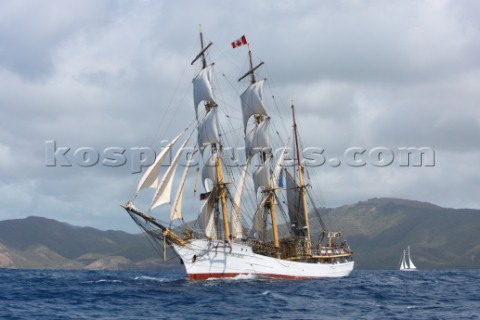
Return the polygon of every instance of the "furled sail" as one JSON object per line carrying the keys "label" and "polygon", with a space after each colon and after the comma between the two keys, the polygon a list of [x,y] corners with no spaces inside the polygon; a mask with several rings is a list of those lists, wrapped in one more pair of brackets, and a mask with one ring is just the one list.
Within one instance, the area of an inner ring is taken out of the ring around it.
{"label": "furled sail", "polygon": [[172,185],[174,178],[174,174],[179,163],[180,159],[185,147],[193,133],[193,131],[184,142],[177,152],[170,166],[164,175],[157,188],[151,204],[151,210],[163,204],[170,202],[171,190]]}
{"label": "furled sail", "polygon": [[204,146],[210,145],[213,143],[220,143],[220,139],[217,124],[217,108],[212,108],[206,115],[199,127],[198,134],[198,145],[201,151],[206,147]]}
{"label": "furled sail", "polygon": [[157,188],[158,184],[158,178],[162,164],[172,147],[184,133],[184,131],[178,135],[166,146],[165,146],[161,152],[156,158],[153,164],[149,166],[140,180],[137,186],[136,192],[138,193],[141,189],[148,188]]}
{"label": "furled sail", "polygon": [[194,103],[196,115],[198,119],[198,105],[201,101],[205,101],[215,103],[215,101],[211,84],[211,73],[212,65],[210,65],[205,68],[201,70],[197,76],[193,80]]}
{"label": "furled sail", "polygon": [[[264,63],[253,64],[252,53],[248,45],[249,68],[237,81],[247,80],[240,92],[242,119],[227,110],[232,107],[222,96],[215,80],[213,64],[209,66],[207,50],[212,46],[211,42],[205,46],[202,32],[200,30],[200,48],[191,64],[198,63],[195,75],[187,80],[192,82],[195,119],[187,119],[192,112],[178,115],[183,120],[190,123],[188,129],[160,151],[153,165],[145,169],[137,188],[137,192],[123,207],[132,218],[152,240],[152,245],[159,246],[163,242],[164,259],[167,260],[167,247],[171,248],[183,263],[189,279],[201,280],[212,277],[230,277],[237,274],[251,273],[276,278],[346,277],[353,268],[352,253],[346,242],[341,242],[339,234],[329,232],[322,221],[319,210],[314,210],[319,222],[313,225],[316,229],[310,229],[307,207],[316,207],[310,191],[310,176],[302,164],[299,136],[295,119],[295,109],[292,104],[294,147],[293,158],[286,152],[292,137],[285,143],[287,132],[278,132],[274,127],[277,114],[267,106],[268,97],[263,95],[264,82],[256,72]],[[183,215],[183,195],[196,209],[196,221],[192,224],[185,222]],[[145,199],[137,194],[144,188],[153,188],[154,195],[151,203],[144,203]],[[199,155],[199,165],[195,167],[195,178],[190,179],[188,170],[197,151]],[[135,200],[149,207],[136,209],[131,202]],[[249,44],[243,36],[232,45]],[[245,153],[236,149],[244,137]],[[244,124],[244,133],[238,132],[240,122]],[[197,193],[200,182],[205,189]],[[404,257],[403,266],[412,259]],[[168,202],[168,208],[156,208]],[[185,146],[195,144],[193,151]],[[180,170],[178,166],[184,165],[186,159],[188,164]],[[286,124],[280,119],[283,130]],[[223,108],[224,100],[228,109]]]}
{"label": "furled sail", "polygon": [[216,227],[214,219],[215,211],[212,201],[211,202],[210,198],[205,201],[200,211],[200,214],[198,218],[198,222],[199,228],[205,231],[205,235],[210,238],[216,238]]}
{"label": "furled sail", "polygon": [[289,172],[286,172],[286,188],[288,209],[288,213],[292,226],[292,230],[296,236],[301,237],[306,236],[306,223],[305,219],[303,203],[302,199],[302,195],[299,187]]}
{"label": "furled sail", "polygon": [[254,114],[267,115],[262,99],[262,91],[264,80],[261,80],[250,85],[240,96],[241,100],[243,118],[244,126],[244,133],[246,133],[246,129],[249,118]]}
{"label": "furled sail", "polygon": [[267,117],[256,127],[250,131],[245,138],[245,141],[247,156],[252,156],[259,152],[271,152],[272,148],[268,131],[270,122],[270,119]]}

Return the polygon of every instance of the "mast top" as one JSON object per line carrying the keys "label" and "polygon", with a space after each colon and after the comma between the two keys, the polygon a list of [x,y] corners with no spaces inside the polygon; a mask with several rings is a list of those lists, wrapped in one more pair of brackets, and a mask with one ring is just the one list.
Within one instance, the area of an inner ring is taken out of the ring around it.
{"label": "mast top", "polygon": [[246,77],[250,75],[251,79],[251,84],[254,84],[256,81],[255,74],[254,76],[254,71],[264,64],[264,62],[262,61],[256,66],[254,67],[253,65],[252,54],[249,42],[248,45],[248,50],[249,58],[250,70],[246,72],[243,76],[238,79],[238,83]]}
{"label": "mast top", "polygon": [[203,33],[201,29],[201,25],[199,25],[199,32],[200,38],[201,50],[193,60],[192,59],[191,65],[193,65],[200,57],[202,60],[202,69],[205,69],[207,66],[206,58],[205,57],[205,53],[212,44],[212,42],[209,42],[209,43],[205,48],[204,45]]}
{"label": "mast top", "polygon": [[292,102],[291,109],[292,109],[293,125],[295,141],[295,146],[297,158],[297,164],[299,169],[301,169],[302,168],[301,163],[298,138],[298,133],[295,115],[295,108],[293,103]]}

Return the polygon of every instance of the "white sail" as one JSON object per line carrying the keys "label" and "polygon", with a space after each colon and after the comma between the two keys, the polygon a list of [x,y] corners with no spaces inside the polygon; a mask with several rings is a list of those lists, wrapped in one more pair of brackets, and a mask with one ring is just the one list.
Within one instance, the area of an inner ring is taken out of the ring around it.
{"label": "white sail", "polygon": [[405,257],[405,251],[404,249],[403,253],[400,266],[400,270],[404,270],[408,268],[407,267]]}
{"label": "white sail", "polygon": [[254,215],[253,228],[253,237],[258,240],[264,240],[265,236],[265,232],[266,228],[264,219],[263,218],[263,208],[265,203],[267,199],[267,197],[262,196],[261,200],[258,205],[256,209],[256,211]]}
{"label": "white sail", "polygon": [[161,167],[165,159],[172,147],[184,133],[187,130],[185,130],[174,138],[168,145],[163,148],[161,152],[156,158],[153,164],[149,166],[140,180],[137,186],[136,192],[138,193],[141,189],[148,188],[157,188],[158,184],[158,178]]}
{"label": "white sail", "polygon": [[264,164],[260,165],[257,170],[253,173],[254,187],[255,192],[258,191],[258,188],[263,187],[263,189],[266,189],[271,187],[271,171],[270,173],[271,162],[270,158],[266,160]]}
{"label": "white sail", "polygon": [[[338,236],[328,232],[319,215],[318,233],[310,233],[304,188],[311,185],[304,177],[304,170],[299,165],[298,176],[292,177],[284,165],[286,146],[281,154],[273,154],[272,144],[281,140],[279,131],[277,136],[269,137],[269,126],[274,124],[274,115],[268,115],[262,91],[266,80],[256,81],[256,71],[264,62],[254,66],[252,55],[249,48],[250,68],[238,81],[250,77],[248,87],[241,95],[242,119],[238,122],[243,123],[247,164],[245,168],[236,166],[238,159],[235,153],[230,155],[227,146],[238,142],[236,120],[233,114],[226,122],[217,103],[221,96],[213,82],[213,67],[206,60],[211,43],[204,47],[203,33],[200,32],[201,48],[191,63],[198,61],[203,67],[192,81],[195,116],[196,135],[191,141],[197,138],[195,150],[201,153],[201,165],[197,168],[191,201],[197,203],[198,218],[192,229],[182,219],[182,196],[188,192],[187,184],[188,168],[184,168],[182,178],[173,182],[181,158],[191,162],[193,155],[182,153],[181,149],[175,153],[169,168],[161,169],[168,161],[163,159],[171,156],[174,142],[176,148],[183,143],[182,150],[187,144],[185,134],[176,138],[144,174],[136,190],[154,186],[156,190],[151,205],[152,209],[170,201],[171,195],[170,223],[154,218],[149,210],[145,213],[135,207],[129,202],[123,206],[136,223],[152,238],[155,245],[163,241],[165,252],[168,244],[183,263],[189,279],[199,280],[250,274],[283,279],[300,279],[348,276],[353,268],[352,252],[346,242],[333,246]],[[293,124],[296,147],[300,145],[294,109],[292,105]],[[207,192],[200,195],[200,204],[196,195],[199,179]],[[243,35],[238,44],[247,44],[246,39]],[[312,241],[312,235],[320,235],[317,241]],[[171,191],[178,184],[174,199]],[[295,182],[294,178],[302,182],[301,187]],[[247,176],[253,176],[253,181],[249,181]],[[185,112],[181,117],[189,117]],[[143,200],[135,195],[134,199]],[[314,205],[312,197],[309,202]]]}
{"label": "white sail", "polygon": [[282,168],[283,163],[285,158],[285,152],[288,146],[288,143],[283,149],[281,154],[277,160],[277,161],[273,170],[272,179],[272,187],[277,188],[279,184],[279,180]]}
{"label": "white sail", "polygon": [[409,269],[416,269],[416,266],[414,265],[412,260],[411,259],[410,248],[408,245],[408,263]]}
{"label": "white sail", "polygon": [[416,269],[416,267],[413,263],[413,262],[409,256],[408,264],[410,269]]}
{"label": "white sail", "polygon": [[170,221],[173,221],[177,219],[182,219],[182,204],[183,192],[188,172],[188,171],[190,167],[189,165],[191,162],[195,153],[196,152],[192,152],[189,157],[182,176],[179,188],[174,199],[170,214]]}
{"label": "white sail", "polygon": [[151,210],[163,204],[170,202],[171,190],[175,171],[180,161],[180,158],[183,152],[185,147],[193,133],[193,131],[184,142],[177,152],[170,166],[164,175],[157,188],[151,204]]}
{"label": "white sail", "polygon": [[205,235],[210,238],[216,238],[216,228],[214,218],[214,208],[211,203],[210,199],[207,199],[203,205],[202,206],[198,220],[199,228],[205,231]]}
{"label": "white sail", "polygon": [[412,260],[411,259],[410,247],[408,246],[406,250],[403,250],[403,252],[400,264],[400,270],[403,271],[416,271],[417,269]]}
{"label": "white sail", "polygon": [[202,101],[206,101],[215,103],[215,101],[211,84],[211,71],[212,65],[210,65],[200,71],[199,73],[193,80],[194,103],[196,116],[198,119],[198,104]]}
{"label": "white sail", "polygon": [[244,126],[244,133],[246,133],[246,129],[249,118],[254,114],[267,115],[262,99],[262,91],[264,80],[261,80],[250,85],[240,96],[241,100],[243,118]]}
{"label": "white sail", "polygon": [[247,163],[243,169],[242,174],[239,181],[237,185],[237,189],[234,198],[234,207],[232,210],[231,218],[232,230],[232,236],[236,239],[241,239],[243,236],[242,215],[241,200],[244,187],[244,184],[248,169],[249,159],[247,159]]}
{"label": "white sail", "polygon": [[220,143],[220,139],[217,124],[217,108],[212,108],[207,114],[204,119],[200,125],[198,132],[198,147],[202,150],[206,147],[204,146],[210,145],[213,143]]}
{"label": "white sail", "polygon": [[217,173],[215,164],[217,156],[217,153],[212,153],[208,159],[205,163],[202,172],[202,182],[204,186],[206,192],[209,192],[210,190],[208,183],[208,180],[213,181],[211,182],[216,183],[217,179]]}
{"label": "white sail", "polygon": [[268,131],[270,122],[270,118],[265,118],[259,125],[250,131],[248,135],[245,137],[245,141],[247,156],[252,156],[260,152],[271,152],[272,148]]}

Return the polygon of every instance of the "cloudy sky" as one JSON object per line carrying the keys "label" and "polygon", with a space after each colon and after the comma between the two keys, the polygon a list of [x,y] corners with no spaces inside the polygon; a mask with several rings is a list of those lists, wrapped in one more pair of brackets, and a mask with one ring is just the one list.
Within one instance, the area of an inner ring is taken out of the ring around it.
{"label": "cloudy sky", "polygon": [[[252,45],[256,59],[266,61],[265,73],[287,115],[289,102],[294,99],[306,145],[324,148],[325,159],[338,158],[343,164],[335,168],[327,164],[320,168],[319,178],[326,207],[349,204],[375,197],[397,197],[426,201],[452,208],[480,208],[480,3],[476,1],[112,1],[29,1],[1,0],[0,6],[0,219],[22,218],[31,215],[48,217],[78,225],[87,225],[103,229],[139,230],[119,206],[127,200],[139,176],[131,174],[130,166],[116,167],[47,166],[46,141],[56,141],[56,147],[90,147],[101,152],[109,146],[128,148],[150,145],[157,132],[163,137],[172,138],[177,129],[170,125],[168,111],[178,103],[179,114],[193,113],[191,92],[187,91],[195,71],[190,65],[198,47],[198,25],[202,24],[206,38],[214,42],[220,70],[229,72],[234,80],[245,70],[245,50],[231,48],[229,43],[244,34]],[[364,148],[367,152],[376,147],[390,148],[396,157],[390,167],[376,167],[369,162],[361,168],[344,165],[343,152],[352,147]],[[398,162],[398,147],[429,147],[435,151],[435,167],[401,167]]]}

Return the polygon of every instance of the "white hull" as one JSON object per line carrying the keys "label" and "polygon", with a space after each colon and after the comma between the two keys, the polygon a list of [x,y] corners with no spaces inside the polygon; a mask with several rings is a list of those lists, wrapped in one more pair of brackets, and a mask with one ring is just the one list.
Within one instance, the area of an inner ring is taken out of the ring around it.
{"label": "white hull", "polygon": [[354,265],[353,261],[333,263],[312,263],[300,262],[278,259],[257,254],[253,252],[251,247],[247,244],[235,243],[226,244],[222,241],[216,240],[197,239],[188,241],[184,246],[172,244],[175,251],[182,259],[189,279],[196,280],[204,280],[210,278],[227,278],[234,277],[238,275],[254,275],[263,277],[293,279],[320,278],[330,278],[345,277],[349,275],[353,269]]}
{"label": "white hull", "polygon": [[403,269],[400,269],[400,271],[407,271],[405,272],[417,271],[417,269],[415,268],[407,268]]}

